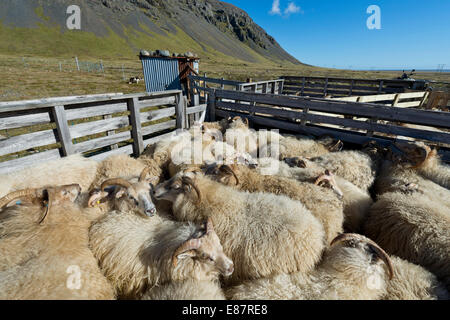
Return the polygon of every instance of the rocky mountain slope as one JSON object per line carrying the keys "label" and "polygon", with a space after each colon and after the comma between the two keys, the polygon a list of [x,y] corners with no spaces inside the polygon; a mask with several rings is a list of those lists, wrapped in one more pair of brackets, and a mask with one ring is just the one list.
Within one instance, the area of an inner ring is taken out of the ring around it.
{"label": "rocky mountain slope", "polygon": [[[0,0],[0,53],[50,55],[120,56],[135,55],[142,47],[149,50],[164,49],[178,52],[193,51],[203,57],[219,61],[223,59],[237,59],[250,62],[271,61],[278,63],[290,63],[299,64],[300,62],[283,50],[278,43],[250,18],[246,12],[230,4],[216,0],[32,0]],[[81,30],[67,30],[66,21],[70,15],[66,13],[68,5],[77,4],[81,9]]]}

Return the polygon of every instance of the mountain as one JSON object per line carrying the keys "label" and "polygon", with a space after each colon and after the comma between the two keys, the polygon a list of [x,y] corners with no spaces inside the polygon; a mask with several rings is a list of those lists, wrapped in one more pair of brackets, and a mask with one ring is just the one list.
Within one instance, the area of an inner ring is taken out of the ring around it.
{"label": "mountain", "polygon": [[[188,51],[196,52],[200,57],[215,61],[230,61],[234,59],[255,63],[269,60],[278,63],[286,63],[301,64],[298,60],[287,53],[278,43],[250,18],[246,12],[230,4],[216,0],[39,0],[0,0],[0,53],[27,55],[58,56],[125,57],[135,56],[140,49],[154,50],[163,49],[181,53]],[[81,8],[81,30],[67,30],[66,21],[70,15],[66,13],[68,7],[75,4]]]}

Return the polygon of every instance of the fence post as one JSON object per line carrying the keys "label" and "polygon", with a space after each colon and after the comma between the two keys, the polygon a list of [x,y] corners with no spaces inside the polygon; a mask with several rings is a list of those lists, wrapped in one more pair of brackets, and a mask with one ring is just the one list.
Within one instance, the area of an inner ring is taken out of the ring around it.
{"label": "fence post", "polygon": [[326,97],[328,92],[328,86],[329,80],[330,79],[326,78],[324,88],[324,97]]}
{"label": "fence post", "polygon": [[63,105],[53,106],[52,111],[53,117],[57,127],[57,131],[60,141],[62,149],[63,156],[68,156],[74,154],[74,150],[71,136],[66,115],[65,110]]}
{"label": "fence post", "polygon": [[183,97],[182,92],[181,92],[176,95],[176,107],[175,105],[176,111],[176,125],[177,129],[185,129],[186,127],[186,111],[184,105],[184,101]]}
{"label": "fence post", "polygon": [[80,69],[79,62],[77,57],[76,55],[75,60],[77,66],[77,70],[80,71]]}
{"label": "fence post", "polygon": [[216,118],[216,90],[212,90],[209,94],[208,99],[207,109],[209,109],[209,120],[210,122],[214,122]]}
{"label": "fence post", "polygon": [[144,145],[142,133],[141,119],[140,114],[139,102],[138,98],[131,98],[127,100],[127,106],[130,113],[129,119],[132,126],[133,150],[133,154],[137,157],[141,155],[144,150]]}

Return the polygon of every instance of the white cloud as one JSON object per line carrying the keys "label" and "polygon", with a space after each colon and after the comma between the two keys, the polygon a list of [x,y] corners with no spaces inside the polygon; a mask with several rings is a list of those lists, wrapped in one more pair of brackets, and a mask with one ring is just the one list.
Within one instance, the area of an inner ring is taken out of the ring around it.
{"label": "white cloud", "polygon": [[298,13],[301,12],[301,8],[294,3],[295,2],[290,2],[284,12],[285,15],[289,15],[294,13]]}
{"label": "white cloud", "polygon": [[280,0],[274,0],[273,2],[271,11],[269,13],[272,15],[281,15],[280,2]]}

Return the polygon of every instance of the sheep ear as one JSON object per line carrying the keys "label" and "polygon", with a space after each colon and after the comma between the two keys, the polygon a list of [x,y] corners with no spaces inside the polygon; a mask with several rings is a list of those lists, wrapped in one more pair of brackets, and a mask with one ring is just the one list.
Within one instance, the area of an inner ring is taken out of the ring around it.
{"label": "sheep ear", "polygon": [[109,193],[106,191],[101,191],[100,189],[96,189],[90,192],[90,197],[88,201],[88,207],[92,208],[93,207],[94,207],[101,202],[100,201],[109,196]]}
{"label": "sheep ear", "polygon": [[187,259],[188,258],[192,258],[196,256],[197,254],[195,250],[189,250],[191,251],[187,251],[183,253],[177,255],[177,260]]}

